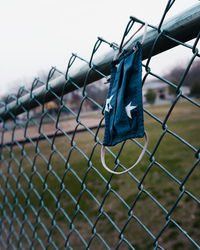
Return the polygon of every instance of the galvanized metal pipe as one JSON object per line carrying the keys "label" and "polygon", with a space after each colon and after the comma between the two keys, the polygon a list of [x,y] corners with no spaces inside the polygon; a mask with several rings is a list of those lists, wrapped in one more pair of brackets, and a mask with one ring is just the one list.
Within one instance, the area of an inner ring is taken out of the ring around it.
{"label": "galvanized metal pipe", "polygon": [[[177,16],[166,22],[162,26],[162,30],[171,37],[177,40],[182,42],[186,42],[196,37],[200,31],[200,4],[197,4],[188,10],[182,13]],[[43,103],[54,99],[55,97],[51,92],[46,89],[46,86],[43,86],[33,91],[33,94],[35,98],[31,98],[30,94],[23,96],[16,101],[11,102],[6,108],[0,108],[0,117],[4,120],[10,119],[10,112],[15,115],[17,115],[24,112],[22,106],[28,110],[29,110],[39,105],[38,104],[35,99],[41,103]],[[110,75],[110,64],[112,60],[116,53],[114,50],[101,56],[92,62],[97,66],[99,71],[101,71],[105,75]],[[161,35],[157,41],[156,45],[152,53],[152,57],[153,56],[174,47],[179,44],[163,35]],[[89,65],[85,64],[84,66],[74,70],[70,72],[69,76],[75,83],[81,87],[83,86],[85,77],[89,69]],[[158,32],[156,29],[148,32],[143,46],[143,59],[147,59],[152,47],[155,40],[158,36]],[[49,82],[49,86],[52,90],[52,91],[58,95],[61,95],[64,86],[66,82],[64,75]],[[100,74],[92,70],[87,83],[89,84],[101,78]],[[143,38],[140,36],[126,46],[125,49],[129,50],[133,48],[134,44]],[[76,88],[69,82],[64,89],[64,93],[68,93],[74,90]]]}

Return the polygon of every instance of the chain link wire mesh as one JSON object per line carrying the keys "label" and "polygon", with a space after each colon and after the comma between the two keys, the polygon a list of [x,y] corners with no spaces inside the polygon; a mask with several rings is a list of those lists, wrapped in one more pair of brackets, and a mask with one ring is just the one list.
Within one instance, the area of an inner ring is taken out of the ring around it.
{"label": "chain link wire mesh", "polygon": [[[30,89],[23,87],[19,89],[17,95],[9,95],[5,102],[1,101],[1,127],[0,154],[1,158],[0,173],[0,249],[7,249],[164,249],[200,249],[200,237],[199,233],[200,221],[199,165],[200,159],[199,136],[199,100],[185,95],[182,90],[183,84],[192,66],[200,56],[197,46],[199,41],[200,34],[198,29],[192,45],[184,41],[176,39],[162,28],[166,17],[175,1],[168,1],[158,26],[148,25],[152,30],[156,31],[156,36],[143,64],[143,82],[144,86],[150,76],[161,81],[164,87],[170,87],[174,90],[175,96],[171,103],[163,106],[144,106],[145,126],[150,138],[150,142],[144,158],[139,166],[132,171],[122,176],[115,176],[107,172],[103,168],[100,161],[100,152],[104,130],[104,109],[96,94],[96,99],[91,97],[88,84],[94,80],[103,79],[97,83],[99,94],[105,87],[104,83],[109,81],[109,70],[101,70],[92,61],[102,46],[110,46],[115,52],[120,47],[115,43],[111,43],[101,38],[97,39],[89,61],[73,54],[69,61],[66,72],[62,72],[54,67],[50,70],[46,82],[38,78],[34,80]],[[151,69],[151,63],[155,50],[159,51],[158,44],[163,38],[172,43],[183,47],[190,52],[191,56],[185,69],[178,82],[173,82],[157,74]],[[112,148],[107,148],[106,156],[107,162],[112,169],[119,170],[124,170],[132,164],[143,147],[143,139],[136,140],[132,139]],[[70,70],[80,61],[88,67],[82,83],[78,83],[70,75]],[[123,41],[132,28],[133,24],[144,22],[131,16],[122,40]],[[50,84],[52,79],[59,75],[66,78],[57,90],[57,84]],[[95,72],[95,78],[91,76]]]}

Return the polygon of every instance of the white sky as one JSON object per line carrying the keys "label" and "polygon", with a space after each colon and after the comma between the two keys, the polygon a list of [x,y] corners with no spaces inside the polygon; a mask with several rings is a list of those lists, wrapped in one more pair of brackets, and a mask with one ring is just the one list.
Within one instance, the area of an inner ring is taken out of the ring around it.
{"label": "white sky", "polygon": [[[122,0],[57,0],[0,0],[0,96],[11,91],[14,85],[23,85],[29,81],[41,71],[48,71],[52,65],[64,71],[72,51],[89,60],[90,53],[98,35],[111,42],[115,42],[119,43],[127,23],[131,15],[135,16],[151,24],[157,25],[159,22],[168,0]],[[165,73],[176,64],[188,60],[191,55],[186,52],[178,51],[168,61],[169,55],[166,51],[165,55],[151,64],[157,69],[157,73]],[[199,2],[198,0],[176,0],[174,5],[167,15],[167,19],[175,15]]]}

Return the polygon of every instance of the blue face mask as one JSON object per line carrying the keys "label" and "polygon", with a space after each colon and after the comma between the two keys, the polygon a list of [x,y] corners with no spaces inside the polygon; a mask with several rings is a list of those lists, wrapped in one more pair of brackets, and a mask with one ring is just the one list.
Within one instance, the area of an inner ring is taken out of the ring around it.
{"label": "blue face mask", "polygon": [[[113,174],[123,174],[128,172],[136,166],[138,165],[147,149],[148,142],[148,138],[147,134],[144,130],[143,110],[142,95],[142,45],[145,39],[147,27],[147,23],[145,23],[145,30],[141,44],[137,42],[135,50],[127,53],[111,63],[111,73],[110,86],[105,106],[105,131],[102,148],[101,149],[101,161],[104,168],[108,171]],[[106,146],[113,146],[118,143],[126,140],[132,138],[137,138],[145,136],[145,143],[143,149],[138,158],[136,162],[130,167],[120,172],[114,171],[107,167],[105,160],[105,152]],[[141,29],[142,25],[139,29]]]}
{"label": "blue face mask", "polygon": [[106,101],[105,110],[105,132],[103,141],[103,145],[108,146],[113,146],[118,143],[126,140],[132,138],[140,138],[144,136],[143,104],[142,99],[142,45],[138,42],[134,51],[131,51],[111,63],[111,73],[110,86],[108,94]]}

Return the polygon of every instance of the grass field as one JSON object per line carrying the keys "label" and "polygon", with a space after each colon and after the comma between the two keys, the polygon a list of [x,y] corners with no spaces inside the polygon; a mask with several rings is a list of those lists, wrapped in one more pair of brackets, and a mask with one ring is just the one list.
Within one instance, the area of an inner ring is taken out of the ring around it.
{"label": "grass field", "polygon": [[[153,239],[139,223],[140,220],[155,238],[166,223],[166,216],[181,193],[180,184],[197,159],[193,150],[169,133],[165,134],[154,155],[154,164],[147,153],[139,165],[128,174],[120,176],[112,176],[102,168],[100,157],[100,145],[95,145],[94,136],[88,132],[76,133],[72,145],[70,141],[73,135],[68,138],[64,136],[55,138],[53,146],[51,141],[38,141],[37,149],[31,144],[25,144],[21,150],[18,146],[13,147],[10,154],[11,148],[4,148],[1,153],[0,179],[1,191],[0,195],[1,211],[0,229],[3,241],[15,245],[19,244],[18,238],[20,231],[23,232],[20,242],[22,247],[26,248],[32,243],[35,248],[39,249],[49,241],[49,249],[59,248],[63,250],[67,237],[69,237],[69,245],[74,249],[85,249],[83,241],[87,242],[91,241],[90,249],[106,249],[106,244],[113,250],[121,239],[127,240],[137,249],[153,249]],[[200,115],[199,108],[185,102],[176,105],[167,123],[167,127],[194,147],[199,149],[200,135],[199,127],[200,121]],[[200,245],[200,209],[197,201],[185,192],[169,217],[178,224],[196,243]],[[196,249],[189,239],[170,221],[158,241],[161,246],[166,249]],[[145,113],[145,128],[149,136],[148,151],[152,153],[163,131],[162,125]],[[140,151],[134,142],[127,141],[119,157],[120,163],[127,167],[135,162]],[[184,185],[185,190],[191,193],[196,199],[200,200],[200,173],[198,164]],[[169,105],[148,107],[147,110],[159,119],[163,121],[169,109]],[[106,152],[106,161],[110,168],[115,168],[115,157]],[[142,183],[144,189],[141,193],[139,183],[147,172],[147,174]],[[127,243],[123,241],[119,248],[129,249]],[[104,129],[100,129],[98,136],[101,141],[103,137]],[[116,146],[112,151],[117,154],[120,146]],[[119,232],[123,229],[123,237]],[[143,145],[143,138],[139,140]],[[69,224],[72,219],[73,226]],[[105,242],[101,241],[101,236]],[[156,204],[155,199],[160,205]]]}

